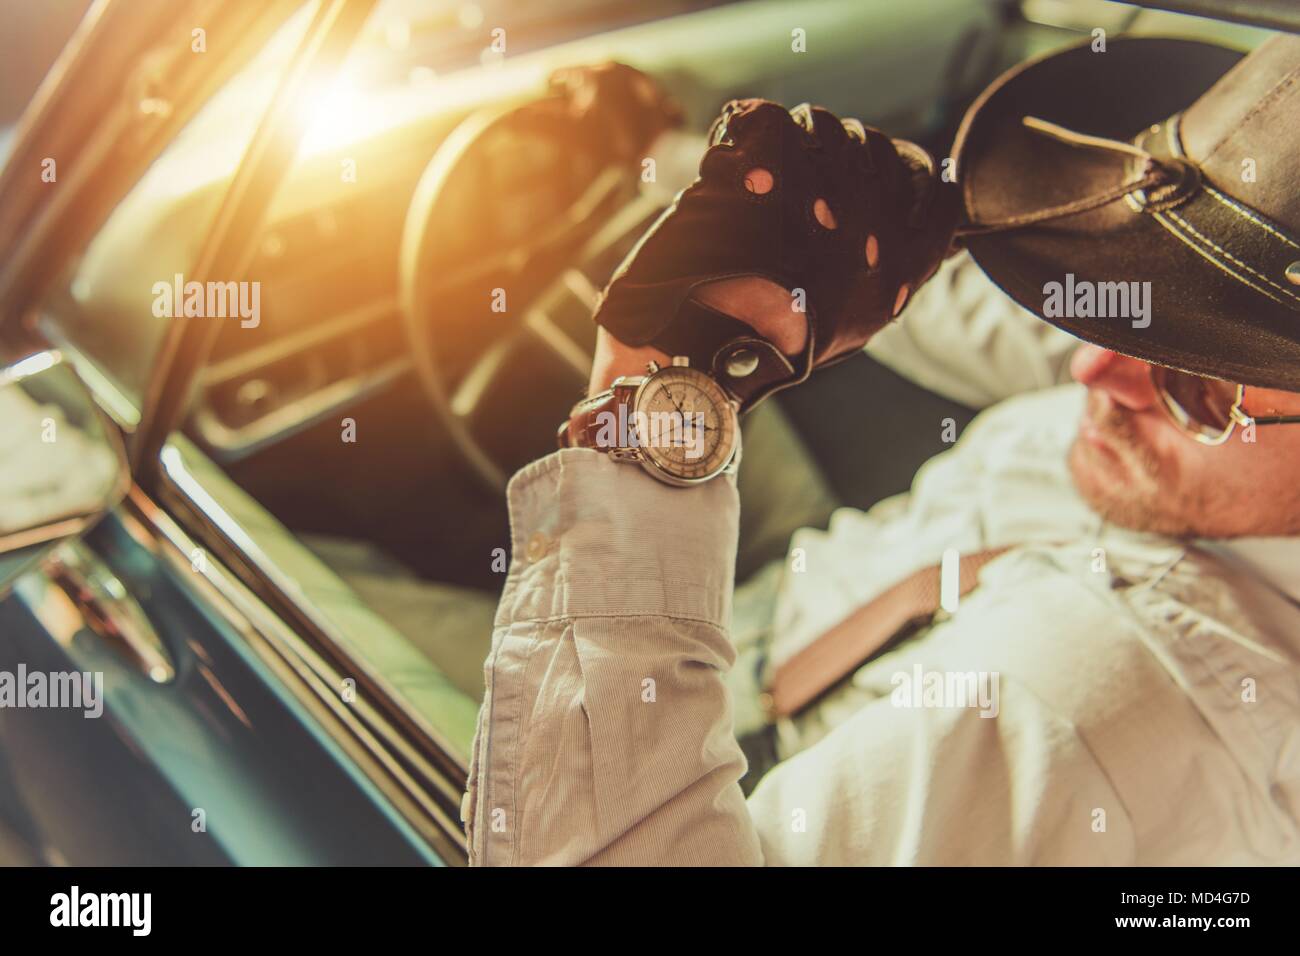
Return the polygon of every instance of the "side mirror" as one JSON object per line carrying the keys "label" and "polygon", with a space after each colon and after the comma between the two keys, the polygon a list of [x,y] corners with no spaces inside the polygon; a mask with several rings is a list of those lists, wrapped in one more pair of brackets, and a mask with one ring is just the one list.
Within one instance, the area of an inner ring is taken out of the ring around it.
{"label": "side mirror", "polygon": [[0,370],[0,596],[57,543],[80,535],[122,500],[130,486],[130,469],[118,427],[105,416],[80,378],[57,351],[39,352]]}

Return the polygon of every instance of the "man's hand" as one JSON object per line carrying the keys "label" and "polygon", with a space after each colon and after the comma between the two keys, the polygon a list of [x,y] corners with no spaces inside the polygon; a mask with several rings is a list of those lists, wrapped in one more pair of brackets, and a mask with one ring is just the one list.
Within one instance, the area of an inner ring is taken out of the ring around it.
{"label": "man's hand", "polygon": [[[682,193],[614,276],[595,318],[624,348],[602,341],[594,378],[641,371],[648,360],[684,353],[740,398],[745,409],[777,389],[802,381],[814,368],[852,353],[901,311],[916,288],[933,274],[949,247],[957,215],[956,191],[943,185],[929,156],[920,148],[818,108],[801,107],[791,112],[765,100],[732,101],[717,121],[696,182]],[[758,364],[732,361],[741,349],[758,357]]]}
{"label": "man's hand", "polygon": [[[804,352],[807,336],[807,321],[802,314],[791,321],[788,292],[768,282],[752,277],[721,281],[702,288],[696,298],[726,314],[741,319],[788,357],[793,358]],[[664,367],[669,364],[671,356],[652,345],[632,346],[622,343],[605,329],[599,328],[589,390],[593,395],[607,389],[616,377],[643,375],[649,362],[653,361]]]}

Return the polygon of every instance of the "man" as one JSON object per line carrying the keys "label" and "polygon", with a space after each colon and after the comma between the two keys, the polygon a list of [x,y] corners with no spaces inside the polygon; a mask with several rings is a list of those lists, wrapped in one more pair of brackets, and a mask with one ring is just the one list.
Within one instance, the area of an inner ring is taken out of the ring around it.
{"label": "man", "polygon": [[[696,183],[641,245],[607,292],[591,396],[564,431],[572,447],[522,469],[509,486],[514,560],[498,611],[465,811],[475,864],[1201,864],[1300,863],[1300,491],[1300,206],[1288,160],[1297,146],[1282,117],[1300,105],[1300,40],[1275,39],[1227,72],[1234,55],[1193,42],[1117,40],[1100,63],[1083,47],[1011,71],[979,98],[957,139],[966,242],[975,261],[1020,304],[1088,341],[1069,362],[1083,388],[1051,388],[1000,403],[980,416],[957,445],[922,468],[909,494],[795,536],[770,622],[758,627],[729,634],[738,506],[730,462],[728,408],[704,378],[671,357],[690,354],[743,407],[870,339],[934,272],[933,239],[946,236],[944,197],[913,150],[848,121],[846,140],[820,111],[798,120],[808,134],[752,135],[763,123],[784,131],[777,113],[744,106],[724,116]],[[594,436],[599,415],[653,406],[705,423],[705,458]],[[899,332],[950,289],[973,289],[961,331],[968,343],[1006,334],[974,321],[989,300],[965,255],[950,259],[892,335],[895,356],[909,355]],[[1149,301],[1135,291],[1120,315],[1097,308],[1119,281],[1151,281]],[[747,801],[738,782],[747,766],[737,736],[769,769]],[[1276,166],[1272,182],[1234,178],[1243,158]],[[750,218],[767,232],[765,245],[727,227]],[[866,262],[839,273],[841,240]],[[1063,354],[1059,338],[1045,337],[1039,367]],[[614,378],[644,374],[648,358],[661,366],[635,388]],[[807,322],[790,319],[801,289],[808,296]],[[955,339],[911,352],[961,348]]]}

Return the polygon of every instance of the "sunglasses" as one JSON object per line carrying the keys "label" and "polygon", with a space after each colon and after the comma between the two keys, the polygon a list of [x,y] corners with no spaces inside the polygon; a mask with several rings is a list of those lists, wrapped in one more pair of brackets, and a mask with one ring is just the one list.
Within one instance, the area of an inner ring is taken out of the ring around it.
{"label": "sunglasses", "polygon": [[1152,380],[1167,413],[1181,430],[1200,443],[1213,446],[1225,443],[1238,425],[1300,424],[1300,416],[1251,416],[1242,409],[1245,393],[1245,386],[1154,365],[1150,367]]}

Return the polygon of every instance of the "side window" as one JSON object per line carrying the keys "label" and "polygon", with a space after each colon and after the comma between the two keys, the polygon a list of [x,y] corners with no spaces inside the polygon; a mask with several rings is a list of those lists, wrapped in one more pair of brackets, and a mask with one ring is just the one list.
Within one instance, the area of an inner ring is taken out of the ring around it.
{"label": "side window", "polygon": [[308,4],[288,20],[247,66],[204,105],[117,206],[81,254],[70,263],[65,276],[43,305],[39,319],[42,332],[58,345],[69,346],[118,392],[136,418],[154,363],[176,306],[175,282],[189,270],[236,167],[250,141],[282,71],[306,27],[313,4]]}

